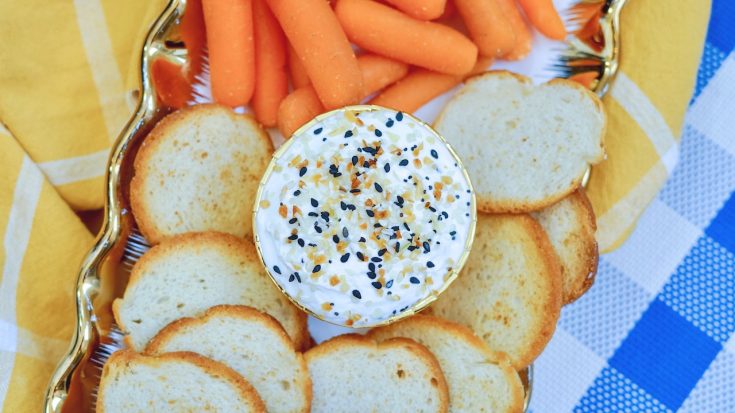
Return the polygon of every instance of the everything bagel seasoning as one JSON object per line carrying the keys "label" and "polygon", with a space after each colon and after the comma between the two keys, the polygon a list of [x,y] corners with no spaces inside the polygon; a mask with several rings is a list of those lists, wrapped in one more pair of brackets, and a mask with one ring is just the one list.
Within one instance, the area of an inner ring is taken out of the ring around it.
{"label": "everything bagel seasoning", "polygon": [[324,320],[341,325],[360,327],[378,324],[412,308],[426,298],[440,292],[461,264],[471,234],[474,205],[470,184],[455,156],[430,128],[410,116],[387,109],[371,110],[348,109],[332,112],[296,135],[279,154],[262,184],[255,224],[261,255],[271,276],[292,299]]}

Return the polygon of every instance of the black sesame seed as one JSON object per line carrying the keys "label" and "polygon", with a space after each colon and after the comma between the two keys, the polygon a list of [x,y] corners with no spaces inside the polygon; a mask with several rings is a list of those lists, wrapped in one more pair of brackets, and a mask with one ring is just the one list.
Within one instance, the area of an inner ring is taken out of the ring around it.
{"label": "black sesame seed", "polygon": [[364,261],[364,255],[360,252],[359,251],[356,253],[356,257],[357,256],[359,260]]}
{"label": "black sesame seed", "polygon": [[446,211],[442,211],[441,215],[446,219],[449,217],[447,212]]}
{"label": "black sesame seed", "polygon": [[428,261],[427,264],[426,264],[428,268],[434,268],[435,265],[432,263],[434,262]]}
{"label": "black sesame seed", "polygon": [[390,171],[390,164],[386,163],[384,166],[384,170],[386,173]]}
{"label": "black sesame seed", "polygon": [[370,271],[375,271],[375,264],[371,262],[371,263],[368,264],[368,267]]}
{"label": "black sesame seed", "polygon": [[372,257],[371,260],[373,262],[382,262],[382,258],[378,257]]}
{"label": "black sesame seed", "polygon": [[319,216],[319,214],[315,212],[311,211],[313,212],[310,212],[309,211],[308,216],[317,217]]}
{"label": "black sesame seed", "polygon": [[374,213],[373,211],[368,209],[369,210],[366,210],[367,215],[370,217],[374,217]]}
{"label": "black sesame seed", "polygon": [[298,242],[299,246],[303,248],[305,246],[305,242],[304,240],[299,238],[297,242]]}
{"label": "black sesame seed", "polygon": [[289,277],[288,281],[291,282],[293,282],[295,278],[295,275],[293,274],[292,273]]}
{"label": "black sesame seed", "polygon": [[409,162],[408,160],[404,159],[399,162],[400,167],[401,166],[407,166]]}
{"label": "black sesame seed", "polygon": [[322,211],[320,214],[321,217],[324,221],[329,222],[329,213],[325,211]]}
{"label": "black sesame seed", "polygon": [[389,280],[386,284],[386,286],[385,284],[386,288],[391,288],[393,284],[393,280]]}
{"label": "black sesame seed", "polygon": [[378,250],[378,255],[382,257],[387,251],[387,249],[385,248]]}
{"label": "black sesame seed", "polygon": [[372,286],[377,289],[381,289],[382,287],[382,283],[378,281],[376,281],[371,283]]}
{"label": "black sesame seed", "polygon": [[299,196],[301,193],[301,191],[299,190],[297,190],[293,192],[294,197],[295,196]]}
{"label": "black sesame seed", "polygon": [[390,127],[389,128],[393,126],[394,122],[392,119],[389,119],[386,123],[386,127]]}
{"label": "black sesame seed", "polygon": [[297,222],[297,218],[293,218],[289,220],[288,223],[291,224],[295,224]]}
{"label": "black sesame seed", "polygon": [[294,275],[298,282],[301,283],[301,279],[299,273],[297,272],[295,272]]}
{"label": "black sesame seed", "polygon": [[426,241],[424,241],[422,245],[424,249],[425,254],[426,253],[430,252],[430,244]]}
{"label": "black sesame seed", "polygon": [[347,205],[344,201],[340,201],[340,206],[341,210],[345,211],[346,209],[347,211]]}
{"label": "black sesame seed", "polygon": [[342,235],[344,238],[348,238],[349,237],[349,233],[347,227],[343,227],[342,231]]}
{"label": "black sesame seed", "polygon": [[317,225],[315,225],[314,228],[315,229],[317,233],[322,233],[323,231],[323,229]]}
{"label": "black sesame seed", "polygon": [[318,207],[319,204],[317,200],[313,198],[312,197],[310,201],[313,208],[314,207]]}
{"label": "black sesame seed", "polygon": [[396,120],[398,121],[402,121],[403,119],[403,114],[402,112],[398,112],[396,115]]}
{"label": "black sesame seed", "polygon": [[377,192],[382,193],[383,191],[383,189],[381,185],[376,182],[375,183],[374,185]]}
{"label": "black sesame seed", "polygon": [[370,167],[370,163],[368,161],[364,161],[362,166],[365,168],[369,168]]}
{"label": "black sesame seed", "polygon": [[302,167],[299,172],[299,176],[302,177],[306,174],[307,170],[307,168],[306,167]]}
{"label": "black sesame seed", "polygon": [[366,242],[366,239],[364,237],[360,237],[359,242],[363,242],[362,243]]}
{"label": "black sesame seed", "polygon": [[355,188],[357,189],[352,189],[351,188],[350,193],[357,194],[355,193],[360,193],[361,191],[362,190]]}
{"label": "black sesame seed", "polygon": [[297,234],[293,234],[289,236],[288,239],[289,240],[293,241],[294,240],[298,239],[298,235]]}
{"label": "black sesame seed", "polygon": [[347,138],[351,137],[353,136],[353,132],[350,130],[349,130],[345,132],[344,137]]}
{"label": "black sesame seed", "polygon": [[406,230],[410,232],[411,230],[407,223],[404,222],[403,225]]}
{"label": "black sesame seed", "polygon": [[377,274],[375,272],[371,271],[369,271],[368,273],[367,271],[367,275],[370,279],[374,279],[377,278]]}
{"label": "black sesame seed", "polygon": [[319,135],[323,130],[323,128],[319,127],[321,128],[319,128],[315,130],[314,129],[314,134],[317,135]]}
{"label": "black sesame seed", "polygon": [[339,238],[336,234],[334,235],[333,235],[332,239],[334,243],[339,243]]}
{"label": "black sesame seed", "polygon": [[277,266],[273,266],[273,270],[278,274],[281,274],[281,271],[279,267]]}
{"label": "black sesame seed", "polygon": [[450,236],[454,236],[456,235],[456,231],[452,231],[448,234],[450,234]]}
{"label": "black sesame seed", "polygon": [[344,263],[348,261],[350,256],[350,253],[345,253],[347,254],[342,255],[340,259],[341,262]]}
{"label": "black sesame seed", "polygon": [[409,280],[411,284],[419,284],[420,282],[418,278],[412,276]]}
{"label": "black sesame seed", "polygon": [[438,159],[438,152],[437,154],[436,150],[432,149],[430,152],[431,156],[436,159]]}
{"label": "black sesame seed", "polygon": [[358,162],[359,158],[355,155],[351,158],[352,165],[355,166]]}
{"label": "black sesame seed", "polygon": [[320,271],[321,271],[321,265],[317,265],[313,268],[312,273],[316,273]]}
{"label": "black sesame seed", "polygon": [[359,299],[361,299],[361,294],[359,290],[353,290],[352,292],[353,296]]}
{"label": "black sesame seed", "polygon": [[377,137],[381,137],[382,136],[382,132],[378,129],[377,128],[374,132]]}

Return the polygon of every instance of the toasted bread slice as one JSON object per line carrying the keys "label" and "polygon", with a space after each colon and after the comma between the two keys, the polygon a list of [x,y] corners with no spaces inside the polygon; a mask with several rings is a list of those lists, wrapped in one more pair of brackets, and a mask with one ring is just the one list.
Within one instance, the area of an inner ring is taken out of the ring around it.
{"label": "toasted bread slice", "polygon": [[352,334],[335,337],[317,346],[304,353],[312,379],[313,387],[312,413],[331,412],[393,412],[447,412],[449,398],[445,378],[435,357],[423,346],[412,340],[401,338],[387,340],[379,344],[363,336]]}
{"label": "toasted bread slice", "polygon": [[427,347],[436,357],[446,378],[450,398],[449,413],[516,413],[521,411],[523,406],[524,392],[518,373],[512,366],[508,357],[505,353],[493,351],[467,327],[441,318],[425,315],[416,315],[387,326],[374,329],[368,333],[368,337],[381,341],[396,337],[403,337],[412,339]]}
{"label": "toasted bread slice", "polygon": [[600,162],[604,156],[603,139],[605,128],[605,113],[601,102],[597,96],[576,82],[556,79],[539,86],[534,86],[528,78],[502,70],[479,75],[470,79],[446,106],[435,122],[435,129],[448,140],[464,162],[476,191],[479,210],[491,213],[514,212],[530,212],[551,205],[579,187],[588,166]]}
{"label": "toasted bread slice", "polygon": [[250,307],[222,305],[211,308],[198,318],[184,318],[174,321],[163,329],[151,340],[144,353],[153,355],[181,351],[191,351],[220,362],[233,369],[251,383],[263,400],[269,413],[305,413],[309,411],[311,400],[311,382],[302,353],[296,351],[292,342],[279,323],[273,318]]}
{"label": "toasted bread slice", "polygon": [[288,300],[275,286],[266,273],[252,243],[228,234],[208,232],[184,234],[168,239],[150,250],[135,264],[123,298],[114,300],[113,311],[117,323],[125,334],[126,345],[140,352],[152,337],[169,323],[180,318],[198,316],[210,307],[221,304],[248,305],[271,315],[279,321],[300,350],[308,338],[305,314],[292,305]]}
{"label": "toasted bread slice", "polygon": [[468,261],[458,277],[429,310],[436,315],[468,326],[494,350],[507,353],[514,367],[518,370],[525,368],[540,354],[552,336],[560,313],[562,293],[560,266],[543,228],[529,215],[489,215],[479,214],[475,239]]}
{"label": "toasted bread slice", "polygon": [[597,269],[599,254],[595,236],[596,226],[596,219],[590,203],[583,190],[579,189],[555,204],[540,211],[532,213],[533,217],[537,219],[546,232],[560,262],[562,266],[563,303],[568,304],[581,296],[592,286]]}
{"label": "toasted bread slice", "polygon": [[255,390],[246,380],[227,366],[194,353],[186,352],[170,353],[155,357],[144,356],[128,350],[121,350],[112,355],[103,368],[96,407],[97,413],[178,412],[220,412],[225,413],[244,412],[265,412],[265,406]]}
{"label": "toasted bread slice", "polygon": [[273,153],[273,146],[266,133],[250,115],[237,115],[229,108],[217,105],[196,105],[172,113],[158,123],[143,142],[134,162],[135,173],[130,186],[130,197],[133,214],[143,235],[153,244],[160,242],[163,238],[187,232],[217,231],[230,233],[239,237],[251,236],[252,230],[251,214],[258,184]]}

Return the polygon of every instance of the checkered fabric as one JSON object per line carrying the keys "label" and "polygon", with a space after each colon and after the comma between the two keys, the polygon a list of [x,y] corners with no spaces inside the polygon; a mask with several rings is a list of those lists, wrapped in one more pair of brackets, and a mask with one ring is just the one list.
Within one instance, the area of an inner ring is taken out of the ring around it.
{"label": "checkered fabric", "polygon": [[620,249],[602,256],[595,286],[579,301],[565,308],[554,338],[536,364],[536,376],[531,411],[536,413],[575,412],[690,412],[704,413],[735,412],[735,252],[735,51],[735,3],[729,0],[714,0],[704,53],[699,70],[696,89],[689,108],[681,141],[679,162],[664,189],[639,221],[637,229]]}

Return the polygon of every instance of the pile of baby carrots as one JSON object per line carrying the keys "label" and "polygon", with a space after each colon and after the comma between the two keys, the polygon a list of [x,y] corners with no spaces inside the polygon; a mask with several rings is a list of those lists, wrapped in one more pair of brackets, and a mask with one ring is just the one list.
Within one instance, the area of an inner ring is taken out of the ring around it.
{"label": "pile of baby carrots", "polygon": [[[407,112],[413,112],[433,98],[449,90],[468,76],[484,71],[496,57],[511,60],[524,58],[531,50],[531,34],[528,23],[549,38],[562,40],[566,35],[566,30],[551,0],[368,0],[187,0],[187,7],[180,26],[181,37],[190,55],[187,67],[183,68],[167,60],[156,60],[152,66],[152,77],[161,99],[171,107],[184,107],[191,94],[191,84],[204,65],[204,53],[208,55],[212,94],[216,102],[234,107],[249,104],[259,122],[268,127],[277,126],[286,138],[313,117],[327,110],[358,103],[373,95],[369,102]],[[352,45],[363,51],[357,56]]]}

